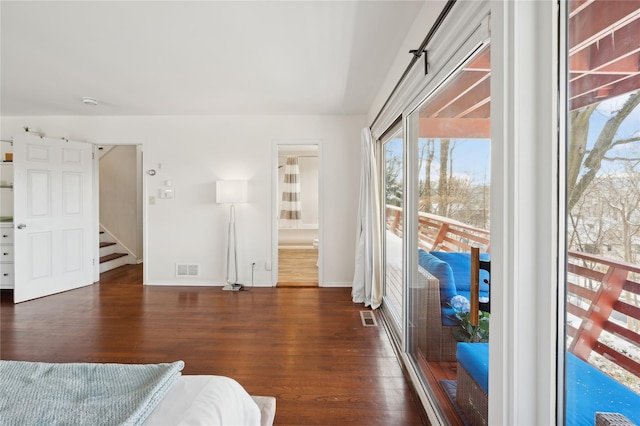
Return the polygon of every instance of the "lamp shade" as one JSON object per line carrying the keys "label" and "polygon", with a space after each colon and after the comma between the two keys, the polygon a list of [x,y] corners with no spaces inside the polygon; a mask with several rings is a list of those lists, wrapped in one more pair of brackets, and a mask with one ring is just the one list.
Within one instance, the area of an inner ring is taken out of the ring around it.
{"label": "lamp shade", "polygon": [[247,181],[224,180],[222,181],[216,181],[216,203],[243,203],[247,202]]}

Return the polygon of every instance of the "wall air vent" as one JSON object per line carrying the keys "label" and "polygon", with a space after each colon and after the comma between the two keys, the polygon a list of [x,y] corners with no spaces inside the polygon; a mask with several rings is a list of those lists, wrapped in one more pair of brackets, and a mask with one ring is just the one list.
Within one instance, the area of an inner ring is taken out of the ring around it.
{"label": "wall air vent", "polygon": [[378,325],[373,311],[360,311],[360,314],[363,326],[371,326],[375,327]]}
{"label": "wall air vent", "polygon": [[195,277],[199,276],[199,264],[176,264],[176,277]]}

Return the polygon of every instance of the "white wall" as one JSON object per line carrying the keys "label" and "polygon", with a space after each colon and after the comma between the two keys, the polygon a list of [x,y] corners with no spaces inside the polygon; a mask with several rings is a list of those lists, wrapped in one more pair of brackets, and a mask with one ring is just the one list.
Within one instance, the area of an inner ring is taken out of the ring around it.
{"label": "white wall", "polygon": [[[219,179],[249,179],[249,203],[236,206],[239,276],[241,282],[247,282],[251,275],[249,260],[256,260],[255,284],[271,285],[271,272],[264,270],[265,262],[271,260],[272,186],[271,142],[275,139],[321,139],[324,164],[331,166],[323,174],[321,203],[323,219],[324,268],[323,285],[350,285],[353,277],[356,216],[358,207],[360,150],[359,135],[365,124],[365,116],[264,116],[152,117],[2,117],[2,140],[24,131],[22,126],[29,126],[51,137],[62,136],[73,140],[90,141],[134,140],[144,146],[144,170],[156,169],[156,176],[145,174],[144,189],[147,195],[146,254],[146,284],[223,284],[225,280],[224,258],[225,254],[228,207],[215,203],[215,181]],[[201,276],[197,278],[175,278],[175,263],[196,263],[201,265]],[[175,190],[175,200],[156,199],[150,206],[148,197],[157,195],[158,189],[169,178]]]}

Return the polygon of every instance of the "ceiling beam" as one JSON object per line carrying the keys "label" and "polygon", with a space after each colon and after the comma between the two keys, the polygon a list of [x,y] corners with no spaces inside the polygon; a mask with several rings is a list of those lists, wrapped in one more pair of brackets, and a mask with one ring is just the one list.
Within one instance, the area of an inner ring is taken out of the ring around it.
{"label": "ceiling beam", "polygon": [[[458,114],[451,111],[452,105],[461,100],[468,102],[467,98],[473,95],[474,89],[484,83],[489,84],[489,80],[490,73],[482,71],[468,71],[464,70],[459,74],[448,84],[431,100],[421,109],[420,116],[427,117],[452,117]],[[468,105],[463,108],[457,108],[458,113],[466,109],[470,106]],[[474,98],[478,98],[477,94]]]}
{"label": "ceiling beam", "polygon": [[427,118],[421,117],[419,121],[419,138],[431,138],[435,139],[440,138],[463,139],[490,139],[490,118]]}
{"label": "ceiling beam", "polygon": [[570,0],[569,3],[569,16],[570,18],[577,14],[588,6],[596,0]]}
{"label": "ceiling beam", "polygon": [[611,71],[615,69],[620,70],[624,69],[638,71],[640,64],[640,59],[638,53],[640,49],[640,18],[621,28],[614,33],[609,34],[593,44],[572,54],[569,59],[569,68],[571,72],[578,71],[584,72],[593,71]]}
{"label": "ceiling beam", "polygon": [[637,91],[640,86],[640,75],[635,75],[618,82],[611,89],[606,97],[602,98],[596,98],[597,89],[590,91],[580,96],[570,100],[569,105],[569,109],[573,111],[574,110],[585,107],[585,106],[600,102],[610,98],[631,92]]}
{"label": "ceiling beam", "polygon": [[489,102],[490,96],[490,84],[489,73],[488,75],[476,85],[465,92],[440,111],[438,112],[437,117],[447,118],[452,117],[462,118]]}
{"label": "ceiling beam", "polygon": [[569,99],[573,99],[583,95],[586,93],[594,92],[594,93],[600,89],[607,87],[615,87],[617,84],[630,78],[638,74],[625,75],[621,74],[615,75],[608,75],[590,74],[585,77],[570,84],[569,89]]}
{"label": "ceiling beam", "polygon": [[569,26],[570,54],[585,48],[635,20],[640,18],[640,0],[627,0],[623,1],[603,0],[598,0],[593,2],[576,14],[570,18]]}

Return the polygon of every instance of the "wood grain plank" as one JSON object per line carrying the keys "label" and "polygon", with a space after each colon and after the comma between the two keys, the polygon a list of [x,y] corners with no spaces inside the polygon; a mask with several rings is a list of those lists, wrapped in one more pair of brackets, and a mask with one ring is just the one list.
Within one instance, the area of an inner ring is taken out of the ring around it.
{"label": "wood grain plank", "polygon": [[318,251],[314,249],[278,248],[278,287],[317,287],[319,282],[318,275]]}
{"label": "wood grain plank", "polygon": [[0,358],[5,359],[52,362],[91,362],[154,363],[185,360],[184,374],[209,374],[230,376],[236,379],[253,395],[271,395],[277,398],[276,425],[422,425],[418,408],[398,362],[384,327],[362,327],[359,312],[364,307],[351,303],[350,288],[257,288],[241,292],[225,292],[216,287],[142,286],[142,265],[128,265],[102,274],[100,283],[48,297],[14,305],[10,291],[1,291],[0,314]]}

